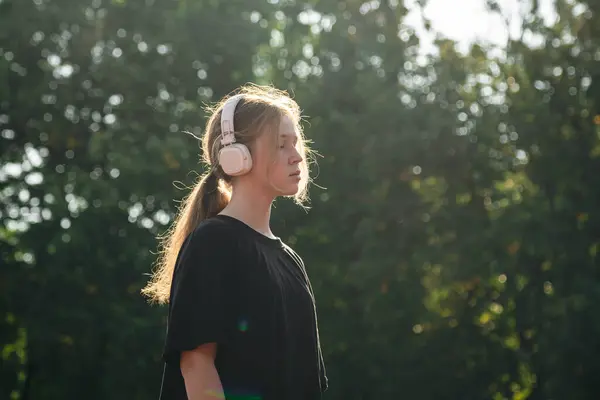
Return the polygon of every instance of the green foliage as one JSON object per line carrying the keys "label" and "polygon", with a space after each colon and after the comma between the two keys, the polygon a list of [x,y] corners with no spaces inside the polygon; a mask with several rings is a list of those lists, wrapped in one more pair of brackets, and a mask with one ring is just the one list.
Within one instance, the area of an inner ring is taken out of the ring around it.
{"label": "green foliage", "polygon": [[[418,39],[403,22],[407,10],[398,1],[313,1],[202,0],[146,1],[0,0],[0,282],[0,399],[148,399],[159,390],[166,308],[150,307],[139,294],[155,258],[156,236],[166,229],[185,190],[200,171],[198,142],[183,130],[201,136],[205,118],[203,106],[246,82],[272,83],[293,93],[307,116],[305,128],[320,155],[308,214],[285,201],[275,204],[273,228],[304,256],[317,296],[321,334],[330,383],[327,399],[589,399],[597,393],[599,321],[594,310],[600,298],[598,251],[600,244],[600,187],[596,172],[600,169],[600,10],[598,4],[556,1],[560,19],[545,27],[534,8],[522,24],[525,34],[498,52],[476,44],[467,55],[459,53],[451,41],[439,39],[437,55],[418,55]],[[538,47],[526,43],[535,34],[543,39]],[[502,10],[494,1],[486,2],[494,13]]]}

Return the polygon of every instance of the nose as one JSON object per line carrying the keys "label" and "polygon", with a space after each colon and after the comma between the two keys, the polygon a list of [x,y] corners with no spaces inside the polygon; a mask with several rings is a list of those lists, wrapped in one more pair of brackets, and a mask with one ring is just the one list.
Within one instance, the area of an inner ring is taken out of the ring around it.
{"label": "nose", "polygon": [[289,164],[291,165],[295,165],[300,163],[303,159],[302,155],[300,154],[296,148],[294,148],[293,153],[290,157],[289,160]]}

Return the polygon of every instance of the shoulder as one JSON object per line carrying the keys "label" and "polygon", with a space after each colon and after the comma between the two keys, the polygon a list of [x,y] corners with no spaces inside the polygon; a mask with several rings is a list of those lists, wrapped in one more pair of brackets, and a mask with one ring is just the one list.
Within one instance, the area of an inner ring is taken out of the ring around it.
{"label": "shoulder", "polygon": [[201,221],[194,229],[186,240],[195,246],[199,246],[207,248],[220,247],[225,247],[230,245],[235,238],[235,231],[231,225],[225,220],[215,217]]}
{"label": "shoulder", "polygon": [[185,239],[180,249],[177,259],[175,269],[175,276],[201,273],[204,274],[208,273],[212,274],[218,271],[229,269],[236,259],[237,248],[235,240],[232,240],[231,230],[226,222],[216,218],[211,218],[201,222],[194,229]]}
{"label": "shoulder", "polygon": [[203,221],[194,228],[192,232],[187,235],[182,244],[179,256],[179,261],[192,260],[195,264],[200,259],[206,260],[209,259],[219,259],[223,261],[229,258],[232,254],[232,249],[236,247],[236,241],[233,236],[233,232],[230,226],[228,226],[227,222],[217,218],[211,218]]}

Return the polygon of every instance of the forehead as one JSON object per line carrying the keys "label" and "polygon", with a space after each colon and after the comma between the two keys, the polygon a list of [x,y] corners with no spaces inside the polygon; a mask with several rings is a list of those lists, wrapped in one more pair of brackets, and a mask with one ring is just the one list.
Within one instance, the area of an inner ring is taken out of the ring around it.
{"label": "forehead", "polygon": [[297,137],[297,129],[296,125],[290,116],[284,115],[280,118],[278,137],[285,138],[289,137],[293,138]]}

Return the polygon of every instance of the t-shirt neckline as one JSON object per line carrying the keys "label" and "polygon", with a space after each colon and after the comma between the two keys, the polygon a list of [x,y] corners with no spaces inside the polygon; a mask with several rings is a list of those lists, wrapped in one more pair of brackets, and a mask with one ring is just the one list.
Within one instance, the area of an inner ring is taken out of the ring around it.
{"label": "t-shirt neckline", "polygon": [[265,235],[258,231],[239,219],[228,215],[221,214],[217,214],[214,218],[223,219],[232,222],[240,227],[255,237],[260,241],[268,245],[280,248],[283,247],[283,243],[279,237],[271,238]]}

